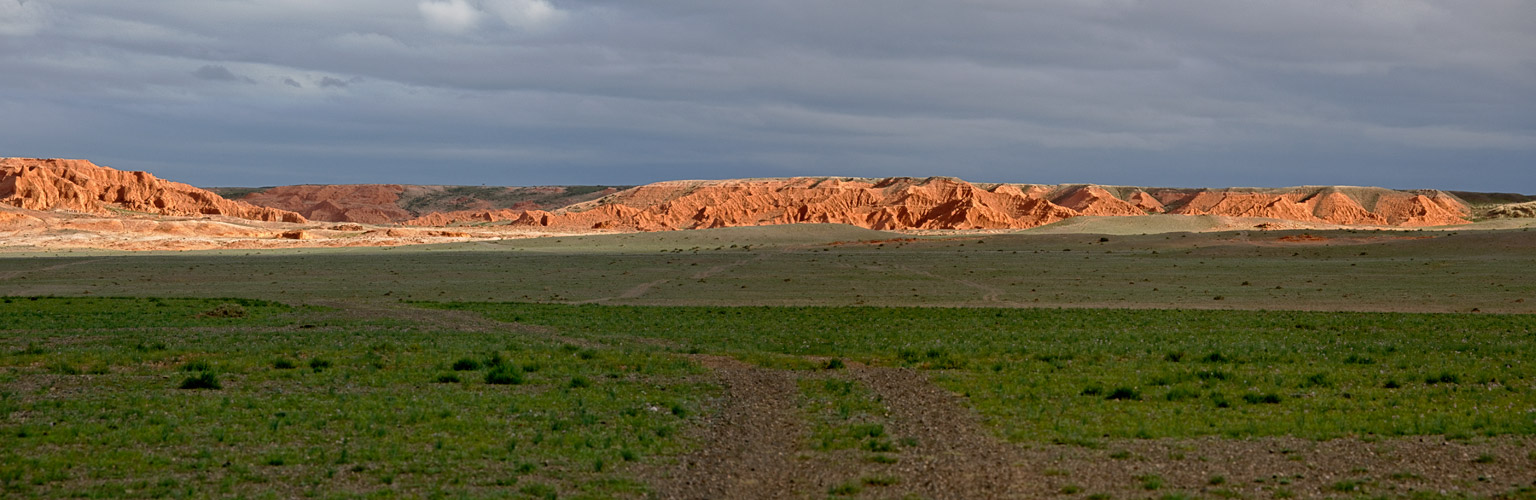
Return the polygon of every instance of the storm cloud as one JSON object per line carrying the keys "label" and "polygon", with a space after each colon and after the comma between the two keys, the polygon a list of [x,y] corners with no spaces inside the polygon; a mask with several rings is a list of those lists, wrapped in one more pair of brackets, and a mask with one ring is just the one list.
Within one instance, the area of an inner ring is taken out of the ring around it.
{"label": "storm cloud", "polygon": [[979,181],[1187,186],[1349,184],[1536,192],[1536,3],[1526,1],[1306,0],[1279,2],[1215,0],[945,0],[614,1],[610,0],[269,0],[229,1],[0,0],[0,112],[13,119],[0,121],[0,155],[79,157],[204,185],[370,182],[495,184],[640,183],[666,179],[820,175],[949,175]]}

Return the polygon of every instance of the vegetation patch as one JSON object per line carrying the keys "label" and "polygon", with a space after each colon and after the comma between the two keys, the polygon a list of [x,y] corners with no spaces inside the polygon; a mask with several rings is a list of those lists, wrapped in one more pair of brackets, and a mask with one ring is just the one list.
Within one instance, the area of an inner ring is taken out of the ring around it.
{"label": "vegetation patch", "polygon": [[[1127,438],[1296,436],[1318,439],[1359,436],[1536,434],[1536,421],[1519,411],[1536,391],[1536,324],[1523,315],[1140,310],[824,307],[645,307],[499,303],[442,303],[422,306],[479,312],[490,318],[553,327],[567,334],[599,340],[649,336],[695,347],[698,351],[756,357],[821,356],[873,364],[934,370],[933,381],[961,396],[1011,440],[1089,444],[1105,439]],[[1457,408],[1484,408],[1488,411],[1468,412]]]}

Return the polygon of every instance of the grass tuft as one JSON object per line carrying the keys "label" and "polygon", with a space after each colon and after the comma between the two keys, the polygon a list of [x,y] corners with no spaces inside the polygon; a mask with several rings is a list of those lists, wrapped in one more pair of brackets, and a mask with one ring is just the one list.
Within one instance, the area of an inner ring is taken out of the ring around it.
{"label": "grass tuft", "polygon": [[197,390],[219,390],[223,387],[213,372],[203,372],[199,374],[191,376],[183,380],[179,387],[180,389]]}

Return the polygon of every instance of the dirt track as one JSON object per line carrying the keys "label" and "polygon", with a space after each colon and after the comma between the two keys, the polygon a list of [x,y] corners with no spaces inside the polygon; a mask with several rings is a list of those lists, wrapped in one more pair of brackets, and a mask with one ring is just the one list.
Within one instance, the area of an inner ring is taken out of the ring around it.
{"label": "dirt track", "polygon": [[[1355,494],[1402,496],[1414,491],[1444,491],[1496,496],[1536,484],[1536,437],[1508,437],[1452,441],[1440,436],[1315,441],[1293,438],[1226,439],[1218,438],[1107,441],[1100,446],[1004,443],[989,431],[962,398],[931,383],[927,371],[853,364],[842,370],[800,371],[764,368],[723,356],[691,355],[725,391],[698,425],[685,433],[694,450],[677,457],[659,457],[629,470],[652,487],[654,497],[673,499],[739,498],[743,499],[851,497],[858,498],[1080,498],[1086,494],[1107,494],[1115,498],[1156,498],[1175,491],[1201,496],[1264,498],[1289,495],[1305,498]],[[799,380],[825,378],[852,380],[870,390],[889,412],[881,420],[890,434],[905,443],[889,454],[895,463],[876,462],[863,449],[817,450],[811,446]],[[601,343],[567,337],[543,327],[500,323],[466,312],[426,310],[400,305],[329,302],[349,314],[400,319],[428,327],[480,331],[516,331],[600,349]]]}

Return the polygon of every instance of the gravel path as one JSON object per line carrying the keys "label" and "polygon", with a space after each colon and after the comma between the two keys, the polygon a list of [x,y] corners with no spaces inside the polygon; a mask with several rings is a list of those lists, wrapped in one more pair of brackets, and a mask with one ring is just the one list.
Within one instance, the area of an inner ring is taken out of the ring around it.
{"label": "gravel path", "polygon": [[713,371],[726,390],[724,405],[707,426],[691,437],[705,444],[695,452],[681,457],[673,467],[648,471],[659,498],[678,499],[723,499],[790,498],[803,496],[816,490],[822,472],[812,467],[812,462],[797,457],[800,441],[806,430],[795,406],[799,391],[791,373],[754,367],[730,358],[696,355],[696,360]]}
{"label": "gravel path", "polygon": [[[1314,441],[1285,437],[1245,439],[1208,438],[1106,441],[1100,447],[1004,443],[986,428],[960,397],[933,384],[924,370],[850,364],[846,370],[798,371],[763,368],[724,356],[691,355],[725,391],[700,425],[684,432],[695,445],[694,452],[637,465],[629,471],[654,489],[652,497],[673,499],[886,498],[968,499],[973,498],[1081,498],[1090,494],[1107,494],[1114,498],[1155,498],[1174,492],[1210,497],[1242,497],[1405,496],[1415,492],[1456,492],[1478,496],[1496,496],[1536,484],[1536,437],[1516,436],[1454,440],[1432,436]],[[810,414],[803,404],[800,379],[850,379],[870,390],[887,412],[880,421],[890,437],[905,444],[883,455],[896,458],[894,463],[871,461],[872,454],[859,449],[815,450],[810,446]],[[601,346],[590,341],[565,337],[550,328],[493,321],[469,312],[422,309],[405,305],[326,301],[342,314],[407,320],[427,327],[501,333],[518,332],[585,346]]]}

